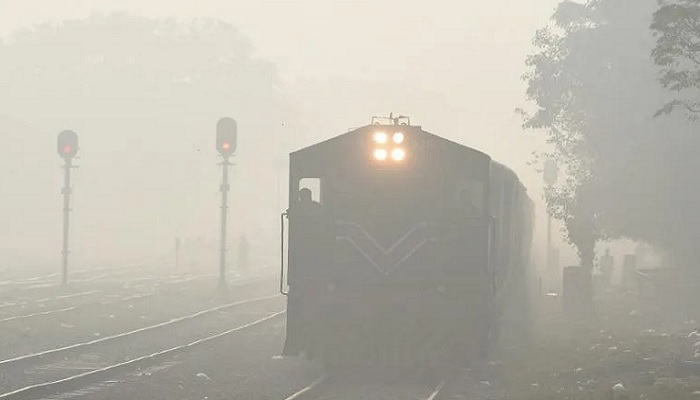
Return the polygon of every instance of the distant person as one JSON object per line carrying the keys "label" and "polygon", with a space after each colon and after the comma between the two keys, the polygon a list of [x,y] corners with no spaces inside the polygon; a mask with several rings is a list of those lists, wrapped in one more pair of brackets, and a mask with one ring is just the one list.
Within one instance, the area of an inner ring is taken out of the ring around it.
{"label": "distant person", "polygon": [[292,212],[297,215],[297,220],[304,228],[302,229],[306,230],[306,235],[311,234],[311,231],[317,231],[321,228],[323,217],[323,206],[318,202],[313,200],[312,191],[307,188],[302,188],[299,192],[299,200],[296,206],[296,211]]}
{"label": "distant person", "polygon": [[296,261],[301,265],[320,265],[325,258],[327,250],[328,241],[330,237],[329,220],[325,214],[324,207],[318,202],[313,200],[312,191],[306,187],[299,190],[299,200],[296,205],[296,209],[291,212],[293,216],[290,220],[290,224],[296,224],[294,238],[290,237],[290,246],[294,246],[300,258]]}
{"label": "distant person", "polygon": [[601,274],[601,280],[604,287],[608,287],[611,283],[611,279],[614,266],[614,257],[610,255],[609,249],[606,249],[604,255],[600,259],[599,263],[599,267]]}

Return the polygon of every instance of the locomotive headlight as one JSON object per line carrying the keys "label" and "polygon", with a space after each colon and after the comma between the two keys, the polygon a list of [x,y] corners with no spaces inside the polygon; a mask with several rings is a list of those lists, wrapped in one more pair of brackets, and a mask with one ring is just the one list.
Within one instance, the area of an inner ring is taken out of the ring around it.
{"label": "locomotive headlight", "polygon": [[393,160],[397,161],[401,161],[405,159],[405,152],[404,150],[400,148],[397,148],[393,150],[391,155]]}
{"label": "locomotive headlight", "polygon": [[380,144],[384,144],[387,143],[388,139],[387,134],[384,132],[376,132],[373,137],[375,142]]}
{"label": "locomotive headlight", "polygon": [[403,133],[401,132],[397,132],[393,134],[392,139],[395,144],[402,144],[405,138]]}
{"label": "locomotive headlight", "polygon": [[387,156],[388,156],[387,151],[386,149],[375,149],[373,155],[376,160],[382,160],[380,161],[386,160]]}

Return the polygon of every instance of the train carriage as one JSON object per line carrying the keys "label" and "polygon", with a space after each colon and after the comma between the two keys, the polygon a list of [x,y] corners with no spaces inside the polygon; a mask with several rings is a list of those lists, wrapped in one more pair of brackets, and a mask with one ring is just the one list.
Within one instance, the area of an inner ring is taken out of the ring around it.
{"label": "train carriage", "polygon": [[[397,120],[390,124],[365,126],[290,154],[289,207],[286,214],[289,221],[286,281],[280,286],[288,288],[287,334],[283,354],[319,358],[327,364],[421,366],[455,365],[484,354],[503,315],[510,314],[521,328],[527,325],[529,248],[532,235],[532,204],[517,176],[485,154]],[[299,196],[305,187],[312,197]]]}

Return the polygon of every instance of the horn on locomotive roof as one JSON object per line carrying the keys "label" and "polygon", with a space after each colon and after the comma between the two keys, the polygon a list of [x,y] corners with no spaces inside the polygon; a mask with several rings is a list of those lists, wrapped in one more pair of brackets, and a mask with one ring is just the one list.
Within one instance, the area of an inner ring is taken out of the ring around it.
{"label": "horn on locomotive roof", "polygon": [[375,116],[372,117],[372,125],[410,125],[410,117],[401,115],[394,117],[392,112],[389,117],[385,117]]}

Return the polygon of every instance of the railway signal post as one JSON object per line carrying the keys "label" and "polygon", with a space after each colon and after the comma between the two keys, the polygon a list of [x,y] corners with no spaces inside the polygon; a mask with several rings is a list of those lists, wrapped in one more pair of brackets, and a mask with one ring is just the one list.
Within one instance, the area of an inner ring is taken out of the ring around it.
{"label": "railway signal post", "polygon": [[223,291],[227,289],[226,279],[227,227],[228,193],[230,189],[228,178],[229,166],[234,164],[229,162],[229,157],[235,155],[237,139],[237,125],[236,121],[228,117],[224,117],[218,121],[216,129],[216,144],[217,150],[223,158],[222,167],[222,183],[220,188],[222,195],[221,199],[220,246],[219,271],[219,289]]}
{"label": "railway signal post", "polygon": [[68,281],[68,266],[69,244],[69,231],[70,199],[71,190],[70,183],[71,169],[73,168],[72,159],[77,155],[78,149],[78,135],[74,132],[69,130],[65,130],[59,133],[57,143],[57,149],[58,153],[64,160],[64,184],[62,189],[63,201],[63,230],[62,253],[62,284],[66,285]]}

